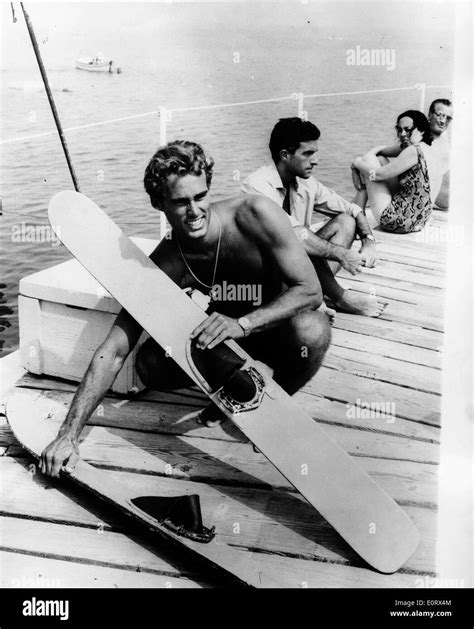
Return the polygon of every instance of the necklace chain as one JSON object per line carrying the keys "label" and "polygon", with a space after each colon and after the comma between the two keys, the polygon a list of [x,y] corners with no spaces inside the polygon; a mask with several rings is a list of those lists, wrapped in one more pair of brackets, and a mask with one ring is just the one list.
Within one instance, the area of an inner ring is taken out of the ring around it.
{"label": "necklace chain", "polygon": [[213,213],[212,216],[215,216],[218,223],[219,229],[219,234],[215,257],[214,267],[212,280],[212,284],[210,286],[198,278],[189,265],[183,252],[181,246],[177,237],[176,236],[176,241],[182,258],[189,272],[195,280],[208,289],[210,289],[210,295],[212,295],[212,290],[214,286],[216,275],[219,256],[221,240],[222,230],[221,224],[217,214]]}

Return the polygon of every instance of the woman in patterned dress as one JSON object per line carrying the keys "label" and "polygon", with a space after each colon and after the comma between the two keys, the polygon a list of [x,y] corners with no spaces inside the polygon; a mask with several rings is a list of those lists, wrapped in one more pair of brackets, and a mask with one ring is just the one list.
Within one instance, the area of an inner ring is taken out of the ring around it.
{"label": "woman in patterned dress", "polygon": [[383,230],[398,233],[408,233],[422,230],[431,215],[432,207],[430,176],[435,167],[431,150],[432,139],[428,120],[422,112],[410,110],[398,115],[396,129],[399,143],[393,146],[376,147],[362,157],[357,157],[352,164],[354,184],[358,190],[355,202],[365,209],[368,200],[374,218]]}

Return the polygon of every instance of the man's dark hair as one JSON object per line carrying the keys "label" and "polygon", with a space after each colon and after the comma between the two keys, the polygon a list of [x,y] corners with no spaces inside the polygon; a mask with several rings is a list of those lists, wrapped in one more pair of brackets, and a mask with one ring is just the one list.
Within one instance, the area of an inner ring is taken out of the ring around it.
{"label": "man's dark hair", "polygon": [[414,126],[422,135],[422,141],[431,146],[433,140],[431,132],[429,123],[427,117],[421,112],[417,110],[407,110],[399,115],[397,118],[397,125],[401,119],[405,117],[409,117],[413,120]]}
{"label": "man's dark hair", "polygon": [[180,177],[190,174],[199,176],[205,172],[208,189],[210,186],[212,178],[214,161],[211,157],[207,157],[199,144],[190,141],[178,140],[169,143],[159,148],[152,157],[145,171],[144,182],[145,190],[149,195],[152,206],[158,209],[167,186],[167,178],[173,174]]}
{"label": "man's dark hair", "polygon": [[452,102],[448,99],[441,98],[439,99],[435,99],[431,104],[429,108],[429,114],[431,114],[435,112],[435,108],[436,104],[441,104],[450,107],[452,106]]}
{"label": "man's dark hair", "polygon": [[305,121],[298,117],[282,118],[277,122],[272,131],[270,138],[269,146],[273,160],[276,164],[280,159],[280,151],[286,149],[291,155],[297,150],[301,142],[318,140],[320,136],[320,131],[312,122]]}

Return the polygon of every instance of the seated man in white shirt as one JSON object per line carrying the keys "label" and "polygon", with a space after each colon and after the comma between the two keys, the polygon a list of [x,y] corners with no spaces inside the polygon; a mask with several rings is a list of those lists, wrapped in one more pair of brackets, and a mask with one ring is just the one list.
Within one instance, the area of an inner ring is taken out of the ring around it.
{"label": "seated man in white shirt", "polygon": [[438,162],[442,179],[436,192],[434,207],[440,209],[447,210],[449,206],[449,164],[450,146],[447,131],[453,118],[453,109],[451,101],[447,99],[435,99],[431,104],[429,109],[428,118],[433,139],[431,147],[434,154]]}
{"label": "seated man in white shirt", "polygon": [[[280,119],[272,131],[269,145],[273,162],[263,166],[246,178],[241,187],[242,192],[263,194],[278,203],[287,213],[297,235],[316,270],[324,294],[339,311],[375,317],[380,315],[386,305],[371,295],[353,293],[342,288],[335,279],[334,275],[341,266],[354,275],[361,270],[361,266],[374,267],[378,260],[374,238],[362,208],[348,201],[312,177],[313,167],[317,165],[318,140],[321,132],[314,124],[296,117]],[[361,248],[359,253],[350,249],[357,232],[361,240]]]}

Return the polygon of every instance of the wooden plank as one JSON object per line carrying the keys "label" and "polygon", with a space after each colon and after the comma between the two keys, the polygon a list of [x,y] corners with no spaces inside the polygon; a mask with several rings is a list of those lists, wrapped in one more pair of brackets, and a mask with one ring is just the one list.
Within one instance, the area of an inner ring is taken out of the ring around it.
{"label": "wooden plank", "polygon": [[[167,588],[200,587],[196,582],[182,578],[164,577],[144,572],[136,572],[100,567],[96,567],[92,570],[88,565],[29,555],[4,551],[0,551],[0,557],[3,569],[0,584],[2,588],[48,588]],[[325,588],[329,587],[346,588],[407,588],[420,587],[424,575],[399,572],[391,575],[378,574],[368,569],[332,563],[262,554],[259,558],[265,571],[278,575],[285,574],[288,588]],[[221,584],[217,583],[213,587],[219,588]]]}
{"label": "wooden plank", "polygon": [[271,562],[271,566],[275,574],[284,574],[288,583],[287,587],[296,588],[405,588],[424,587],[426,577],[422,575],[400,572],[390,575],[376,574],[372,571],[367,569],[333,563],[324,563],[317,561],[303,560],[294,558],[290,559],[276,555],[267,555],[262,558],[262,563],[268,572],[270,568],[267,562]]}
{"label": "wooden plank", "polygon": [[[102,404],[92,416],[86,427],[99,426],[148,433],[164,434],[214,440],[248,443],[248,439],[228,420],[213,428],[200,425],[196,421],[196,413],[189,414],[186,409],[180,413],[168,413],[166,406],[161,403],[144,402],[137,400],[118,407],[114,399],[104,398]],[[295,395],[295,400],[316,420],[321,420],[332,425],[380,432],[384,434],[405,437],[430,443],[439,443],[439,427],[415,423],[396,416],[394,421],[390,415],[382,419],[376,415],[374,420],[368,420],[363,413],[347,412],[354,407],[345,402],[334,401],[314,395],[313,391],[304,389]],[[62,417],[64,417],[72,399],[72,393],[52,391],[32,391],[32,404],[46,404],[50,402],[64,407]],[[12,444],[9,428],[5,428],[10,436],[2,442],[6,445]],[[342,437],[347,450],[348,437]],[[157,422],[156,417],[160,417],[161,421]],[[58,421],[62,420],[58,414]]]}
{"label": "wooden plank", "polygon": [[[422,246],[408,247],[395,241],[380,241],[377,245],[377,250],[383,253],[389,253],[395,256],[405,257],[409,260],[429,262],[442,265],[443,269],[446,265],[446,262],[448,258],[447,248],[445,247],[434,250],[430,249],[426,249]],[[359,243],[355,243],[354,248],[360,247]]]}
{"label": "wooden plank", "polygon": [[367,339],[366,336],[375,339],[384,339],[392,341],[396,344],[408,345],[416,348],[418,347],[433,350],[436,354],[432,354],[430,358],[435,358],[440,365],[441,359],[440,352],[443,342],[443,334],[439,332],[431,330],[424,330],[408,323],[392,322],[377,318],[372,318],[362,317],[341,313],[337,313],[335,321],[333,325],[333,331],[332,345],[338,342],[340,333],[335,330],[345,330],[361,336],[360,340],[359,347],[365,347]]}
{"label": "wooden plank", "polygon": [[372,380],[393,383],[411,389],[424,391],[441,395],[441,370],[398,360],[365,352],[362,357],[360,352],[351,348],[331,345],[324,358],[323,364],[330,368],[368,378]]}
{"label": "wooden plank", "polygon": [[[153,434],[115,428],[87,426],[81,436],[81,456],[87,461],[102,468],[168,476],[209,483],[217,482],[235,486],[274,487],[294,491],[286,480],[261,454],[256,454],[250,444],[216,438],[203,438],[185,435]],[[377,417],[372,420],[371,431],[356,429],[361,427],[361,420],[350,417],[346,410],[346,426],[327,424],[323,427],[347,452],[359,458],[359,464],[389,493],[400,503],[411,503],[416,495],[420,504],[431,505],[435,503],[435,488],[428,495],[421,490],[420,474],[433,474],[433,466],[438,460],[438,446],[432,443],[408,438],[402,434],[393,434],[392,424],[401,423],[399,419]],[[220,430],[208,429],[216,437],[227,429],[224,423]],[[380,471],[379,459],[383,461],[383,472]],[[406,481],[413,474],[413,483]],[[399,483],[401,474],[406,479]],[[414,467],[413,462],[418,463],[421,467]]]}
{"label": "wooden plank", "polygon": [[356,281],[370,284],[375,286],[377,291],[377,286],[385,286],[391,288],[396,288],[407,292],[429,296],[439,297],[443,295],[442,289],[438,287],[416,283],[394,277],[386,277],[372,272],[368,269],[354,277],[344,270],[339,271],[338,276],[344,283],[348,280]]}
{"label": "wooden plank", "polygon": [[401,265],[409,270],[418,271],[425,271],[441,277],[445,276],[446,272],[446,261],[441,262],[434,257],[431,260],[427,260],[413,256],[404,255],[399,251],[395,252],[388,250],[382,245],[379,255],[382,261]]}
{"label": "wooden plank", "polygon": [[29,554],[7,551],[0,551],[2,570],[0,578],[1,588],[16,588],[20,587],[35,588],[140,588],[199,588],[198,584],[188,579],[126,570],[97,566],[92,569],[90,565]]}
{"label": "wooden plank", "polygon": [[[168,435],[153,435],[111,428],[91,427],[84,430],[80,446],[81,456],[88,462],[100,468],[181,479],[204,483],[214,483],[245,487],[276,488],[294,492],[292,486],[261,454],[254,451],[250,444],[183,436],[179,438]],[[401,504],[417,504],[423,506],[433,506],[436,502],[436,480],[438,456],[438,445],[409,439],[395,435],[364,431],[326,424],[323,428],[347,451],[358,459],[358,463],[391,495]]]}
{"label": "wooden plank", "polygon": [[437,268],[432,265],[421,266],[410,262],[406,260],[402,263],[396,259],[392,261],[382,257],[376,267],[372,268],[363,267],[363,273],[370,275],[380,275],[384,277],[396,277],[424,285],[444,288],[445,282],[444,283],[446,273],[444,267]]}
{"label": "wooden plank", "polygon": [[444,328],[442,314],[431,315],[424,310],[414,309],[412,307],[403,305],[396,302],[392,301],[389,302],[379,318],[385,320],[410,324],[414,324],[424,329],[442,332]]}
{"label": "wooden plank", "polygon": [[[286,556],[324,561],[335,561],[361,567],[362,563],[352,550],[319,515],[297,494],[275,490],[271,491],[245,488],[225,487],[208,485],[206,493],[201,493],[201,503],[204,520],[213,524],[224,541],[242,549],[257,549],[261,552],[282,554]],[[2,457],[0,461],[0,467],[9,490],[3,501],[4,514],[20,515],[64,523],[65,513],[69,523],[80,520],[97,525],[98,517],[78,504],[78,497],[62,482],[36,475],[32,481],[26,468],[13,459]],[[407,505],[404,509],[419,529],[422,539],[419,549],[407,563],[405,569],[431,573],[434,569],[434,550],[435,510]],[[157,495],[157,478],[147,475],[102,471],[113,476],[114,482],[125,484],[131,483],[136,485],[140,495]],[[199,484],[168,478],[160,478],[159,495],[175,495],[185,493],[199,493]],[[227,499],[223,502],[222,495],[223,490]]]}
{"label": "wooden plank", "polygon": [[201,581],[194,572],[180,570],[175,564],[168,561],[146,546],[144,542],[138,543],[131,536],[101,528],[93,528],[60,524],[38,520],[3,516],[0,520],[0,525],[2,533],[1,542],[2,549],[76,563],[89,564],[94,567],[99,566],[123,570],[168,576],[178,579],[184,576],[195,581]]}
{"label": "wooden plank", "polygon": [[415,421],[425,422],[432,425],[440,425],[440,398],[436,395],[411,389],[407,395],[407,390],[402,387],[383,382],[378,382],[376,388],[369,379],[351,374],[338,371],[322,366],[315,377],[303,387],[304,391],[351,404],[366,404],[382,403],[394,415]]}
{"label": "wooden plank", "polygon": [[416,252],[420,250],[435,253],[440,250],[442,251],[446,249],[446,243],[433,240],[431,240],[424,235],[415,233],[409,234],[395,234],[376,228],[372,230],[376,239],[377,243],[383,243],[396,244],[403,247],[406,250]]}
{"label": "wooden plank", "polygon": [[[348,411],[355,409],[350,405],[336,400],[332,400],[309,393],[303,390],[295,394],[295,400],[303,405],[307,411],[317,420],[327,426],[337,425],[369,433],[361,436],[361,440],[369,439],[370,434],[381,435],[387,438],[392,436],[401,437],[407,440],[407,444],[411,444],[416,441],[439,444],[440,436],[440,427],[425,424],[397,417],[393,423],[389,422],[385,419],[377,418],[374,413],[372,417],[368,417],[363,413],[358,413],[354,419]],[[438,459],[430,457],[426,459],[420,457],[420,460],[433,461]]]}
{"label": "wooden plank", "polygon": [[[151,474],[205,483],[223,483],[229,486],[276,488],[294,491],[286,479],[259,453],[255,453],[250,444],[192,437],[149,434],[110,428],[92,427],[85,429],[80,447],[82,457],[88,462],[101,468],[145,474]],[[351,454],[358,457],[358,463],[391,495],[401,504],[416,503],[423,506],[433,506],[436,502],[436,482],[438,447],[434,444],[411,440],[397,436],[366,432],[338,426],[324,426],[325,430],[343,447]]]}
{"label": "wooden plank", "polygon": [[[363,353],[367,352],[415,364],[423,365],[434,368],[439,368],[441,360],[440,352],[411,345],[380,337],[375,337],[370,334],[360,334],[360,327],[357,332],[353,332],[347,329],[333,328],[332,343],[339,346],[351,348]],[[361,359],[365,356],[362,354]]]}
{"label": "wooden plank", "polygon": [[439,292],[438,297],[431,294],[426,295],[420,292],[407,291],[403,289],[393,287],[392,285],[374,284],[364,280],[362,275],[348,277],[344,276],[342,282],[345,287],[354,291],[373,295],[384,301],[391,300],[419,307],[427,308],[435,314],[438,312],[444,312],[445,304],[445,300],[443,291]]}
{"label": "wooden plank", "polygon": [[[143,400],[150,399],[172,405],[178,405],[195,407],[200,406],[201,400],[208,400],[208,397],[198,389],[190,387],[188,388],[162,392],[158,391],[148,392],[144,390],[134,395],[129,396],[115,393],[110,389],[106,395],[117,399],[117,403],[121,400]],[[44,375],[40,376],[28,373],[25,373],[16,383],[16,387],[25,388],[52,390],[71,392],[75,392],[79,385],[77,382],[70,381]]]}

